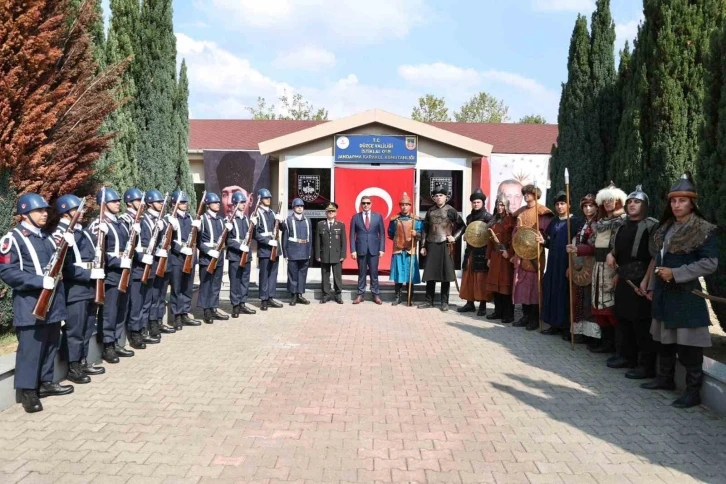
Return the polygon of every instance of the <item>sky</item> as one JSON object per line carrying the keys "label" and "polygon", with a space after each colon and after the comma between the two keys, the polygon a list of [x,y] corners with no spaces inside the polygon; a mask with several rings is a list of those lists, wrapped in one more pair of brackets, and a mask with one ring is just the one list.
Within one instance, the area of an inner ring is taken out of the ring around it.
{"label": "sky", "polygon": [[[429,93],[444,98],[451,114],[480,90],[505,101],[512,123],[529,114],[540,114],[550,123],[556,123],[561,84],[566,80],[569,41],[578,12],[591,17],[595,0],[174,0],[174,19],[179,63],[185,58],[190,73],[190,117],[208,119],[250,118],[249,106],[255,107],[259,96],[280,110],[279,95],[299,93],[316,108],[327,108],[331,120],[376,107],[408,118],[419,97]],[[616,27],[616,50],[636,36],[638,23],[642,21],[642,3],[637,0],[610,0]],[[108,0],[103,3],[108,17]]]}

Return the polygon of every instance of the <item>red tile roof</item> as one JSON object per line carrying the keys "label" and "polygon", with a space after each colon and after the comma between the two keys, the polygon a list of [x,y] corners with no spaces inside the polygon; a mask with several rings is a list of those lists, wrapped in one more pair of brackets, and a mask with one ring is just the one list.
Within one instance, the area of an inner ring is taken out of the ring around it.
{"label": "red tile roof", "polygon": [[[189,150],[217,149],[240,150],[258,150],[258,143],[305,129],[326,121],[260,120],[199,120],[191,119],[190,123]],[[557,125],[436,122],[431,125],[480,141],[493,145],[493,153],[532,154],[549,154],[552,146],[556,142],[558,131]]]}

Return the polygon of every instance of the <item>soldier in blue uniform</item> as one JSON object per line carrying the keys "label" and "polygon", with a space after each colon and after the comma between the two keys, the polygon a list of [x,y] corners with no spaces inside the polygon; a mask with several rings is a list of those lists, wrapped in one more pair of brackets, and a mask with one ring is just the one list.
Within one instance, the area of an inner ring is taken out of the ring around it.
{"label": "soldier in blue uniform", "polygon": [[[152,335],[168,334],[172,334],[177,331],[174,327],[165,325],[163,321],[166,311],[166,295],[168,291],[171,274],[171,267],[168,260],[163,276],[155,275],[152,285],[152,305],[150,311],[150,328],[154,328]],[[156,248],[154,254],[153,274],[156,274],[159,262],[161,258],[168,258],[168,252],[163,247],[164,238],[170,224],[170,219],[173,219],[175,214],[167,213],[164,219],[159,219],[157,212],[156,217],[162,224],[159,229],[156,241]]]}
{"label": "soldier in blue uniform", "polygon": [[174,316],[173,327],[178,331],[182,330],[184,325],[191,326],[200,326],[201,322],[190,317],[194,276],[193,272],[189,274],[183,272],[184,263],[187,256],[193,254],[193,248],[187,245],[192,228],[193,219],[188,212],[188,196],[182,191],[178,190],[172,193],[172,204],[180,203],[175,217],[169,214],[168,220],[174,229],[168,264],[171,270],[171,294],[170,299],[171,309]]}
{"label": "soldier in blue uniform", "polygon": [[[42,231],[47,222],[47,203],[39,194],[24,194],[17,201],[17,213],[20,217],[20,224],[2,238],[0,245],[0,279],[13,289],[12,297],[13,301],[14,323],[19,344],[17,348],[14,387],[21,391],[21,401],[26,413],[42,411],[42,406],[39,399],[47,396],[73,393],[73,386],[53,383],[54,363],[60,335],[60,321],[68,319],[63,282],[44,275],[44,269],[54,256],[56,246],[52,238]],[[55,296],[51,299],[45,321],[37,320],[32,313],[42,290],[55,289]],[[69,237],[69,244],[74,239]]]}
{"label": "soldier in blue uniform", "polygon": [[287,274],[288,278],[287,287],[292,297],[289,305],[294,306],[298,303],[307,305],[311,303],[303,295],[305,291],[308,268],[313,248],[311,226],[310,221],[304,215],[304,203],[302,199],[295,198],[292,204],[294,213],[288,217],[282,226],[283,232],[283,253],[288,260]]}
{"label": "soldier in blue uniform", "polygon": [[[199,270],[200,286],[198,300],[198,304],[204,311],[204,319],[205,324],[212,324],[215,320],[228,320],[229,317],[218,312],[220,294],[223,275],[224,254],[216,250],[219,239],[224,229],[224,222],[219,213],[221,201],[218,195],[214,193],[207,193],[204,201],[207,208],[201,219],[200,234],[198,238],[199,256]],[[213,257],[219,259],[214,274],[207,273],[207,269]]]}
{"label": "soldier in blue uniform", "polygon": [[[67,379],[74,383],[83,384],[91,382],[89,374],[100,374],[105,372],[105,368],[96,368],[87,364],[89,344],[94,332],[98,307],[94,301],[95,280],[104,279],[104,270],[92,268],[95,255],[94,244],[86,235],[79,222],[72,231],[73,239],[64,262],[63,275],[68,317],[64,328],[66,357],[69,364]],[[53,236],[55,243],[59,244],[63,238],[71,239],[65,235],[81,203],[81,199],[69,193],[58,198],[56,202],[56,211],[61,217]]]}
{"label": "soldier in blue uniform", "polygon": [[[226,244],[228,248],[227,255],[230,286],[230,300],[233,307],[232,318],[238,318],[240,314],[255,314],[256,312],[246,304],[248,296],[252,261],[249,245],[250,241],[246,239],[250,226],[250,221],[245,214],[247,199],[243,192],[235,192],[231,198],[231,202],[235,207],[239,204],[237,213],[230,225]],[[240,267],[240,262],[243,252],[248,254],[247,262],[244,267]]]}
{"label": "soldier in blue uniform", "polygon": [[275,238],[275,222],[283,223],[285,219],[281,214],[275,214],[271,208],[271,192],[264,188],[257,191],[260,204],[258,211],[255,215],[259,222],[255,228],[255,238],[258,244],[257,250],[259,269],[259,281],[261,305],[261,310],[266,311],[268,307],[281,308],[282,304],[274,300],[276,289],[279,258],[274,261],[270,260],[272,247],[278,246],[278,242]]}
{"label": "soldier in blue uniform", "polygon": [[96,200],[100,206],[102,194],[105,193],[106,211],[103,223],[96,220],[91,224],[86,232],[94,246],[94,252],[98,239],[99,231],[105,238],[106,245],[104,286],[105,290],[105,300],[102,311],[103,345],[102,359],[108,363],[114,364],[119,362],[119,357],[134,357],[134,352],[123,347],[124,325],[128,309],[128,295],[119,291],[118,287],[123,269],[131,266],[131,261],[122,259],[122,255],[128,240],[128,231],[126,226],[119,216],[120,210],[120,197],[116,191],[110,188],[106,188],[97,194]]}

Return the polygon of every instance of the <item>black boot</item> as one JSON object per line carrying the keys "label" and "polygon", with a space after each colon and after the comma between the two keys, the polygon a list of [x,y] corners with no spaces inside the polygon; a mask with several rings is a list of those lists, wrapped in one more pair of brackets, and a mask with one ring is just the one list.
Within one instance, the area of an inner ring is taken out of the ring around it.
{"label": "black boot", "polygon": [[261,311],[267,311],[268,309],[268,300],[263,300],[261,301],[261,305],[260,307]]}
{"label": "black boot", "polygon": [[135,331],[129,333],[129,344],[132,348],[137,349],[146,349],[146,344],[143,339],[142,333]]}
{"label": "black boot", "polygon": [[241,303],[238,307],[239,311],[243,314],[256,314],[256,311],[244,303]]}
{"label": "black boot", "polygon": [[167,334],[174,334],[177,330],[173,327],[165,325],[162,320],[158,320],[158,325],[160,333]]}
{"label": "black boot", "polygon": [[621,355],[616,355],[615,357],[608,359],[607,363],[607,367],[615,369],[632,368],[636,367],[636,363]]}
{"label": "black boot", "polygon": [[486,303],[485,301],[481,301],[476,315],[479,316],[486,316]]}
{"label": "black boot", "polygon": [[42,382],[39,389],[38,394],[39,398],[44,398],[50,396],[60,396],[70,394],[74,392],[74,387],[71,385],[61,385],[57,383],[49,382]]}
{"label": "black boot", "polygon": [[440,311],[445,312],[449,311],[449,293],[442,288],[441,300],[441,304]]}
{"label": "black boot", "polygon": [[503,303],[501,294],[495,293],[494,296],[494,304],[495,308],[492,313],[486,315],[486,319],[491,320],[496,320],[503,319],[503,313],[501,307]]}
{"label": "black boot", "polygon": [[[159,320],[150,320],[148,328],[148,334],[150,338],[157,339],[159,343],[161,339],[161,326]],[[145,340],[148,344],[150,342]]]}
{"label": "black boot", "polygon": [[701,403],[700,392],[703,380],[702,366],[694,366],[692,367],[686,367],[686,389],[683,395],[672,403],[673,407],[682,409],[689,408],[700,405]]}
{"label": "black boot", "polygon": [[645,379],[651,379],[656,377],[656,369],[655,365],[656,361],[656,353],[651,353],[645,354],[641,353],[639,365],[635,368],[626,372],[625,377],[629,379],[634,379],[638,380]]}
{"label": "black boot", "polygon": [[232,309],[232,313],[231,316],[236,319],[239,318],[240,312],[240,306],[238,305],[233,305]]}
{"label": "black boot", "polygon": [[297,302],[297,299],[295,294],[293,294],[289,303],[290,306],[296,306]]}
{"label": "black boot", "polygon": [[225,321],[230,319],[231,318],[227,315],[222,314],[216,309],[218,308],[213,308],[211,311],[214,319],[217,320]]}
{"label": "black boot", "polygon": [[273,299],[269,299],[268,302],[268,306],[274,308],[282,308],[282,304]]}
{"label": "black boot", "polygon": [[181,321],[183,325],[188,326],[200,326],[201,322],[195,319],[190,318],[185,312],[184,314],[181,314]]}
{"label": "black boot", "polygon": [[676,359],[675,355],[665,354],[661,350],[659,357],[659,372],[655,380],[647,383],[641,384],[641,388],[649,390],[675,390],[676,387],[674,377],[675,379],[675,373]]}
{"label": "black boot", "polygon": [[310,303],[310,301],[305,298],[302,294],[297,294],[296,299],[298,303],[305,305],[309,305]]}
{"label": "black boot", "polygon": [[173,326],[176,331],[182,331],[183,329],[183,325],[181,315],[175,315],[174,317],[174,321]]}
{"label": "black boot", "polygon": [[518,321],[514,322],[512,326],[515,327],[526,327],[529,321],[530,305],[527,305],[523,304],[522,307],[522,311],[523,315]]}
{"label": "black boot", "polygon": [[539,305],[530,305],[530,316],[526,328],[528,331],[532,331],[540,329],[539,316]]}
{"label": "black boot", "polygon": [[[117,342],[114,346],[115,353],[120,357],[132,357],[135,355],[134,351],[127,349],[126,348],[122,346]],[[144,348],[145,344],[141,343]]]}
{"label": "black boot", "polygon": [[476,311],[476,307],[474,302],[472,301],[467,301],[465,305],[460,308],[457,309],[457,312],[461,313],[472,312]]}
{"label": "black boot", "polygon": [[83,384],[90,383],[91,380],[90,377],[83,372],[80,362],[69,362],[69,370],[66,378],[70,381],[77,384]]}
{"label": "black boot", "polygon": [[21,399],[22,405],[24,409],[27,413],[35,413],[44,410],[38,396],[38,391],[34,389],[23,389],[21,392]]}
{"label": "black boot", "polygon": [[115,352],[114,343],[105,343],[104,348],[102,354],[102,359],[108,363],[114,364],[119,362],[119,358]]}
{"label": "black boot", "polygon": [[[151,328],[149,329],[145,329],[140,332],[141,337],[141,341],[146,344],[159,344],[161,339],[160,335],[154,336],[151,332]],[[153,323],[150,323],[150,327],[151,325]]]}
{"label": "black boot", "polygon": [[592,352],[598,354],[604,354],[615,353],[614,328],[607,327],[609,328],[602,328],[600,344],[596,346],[587,348]]}
{"label": "black boot", "polygon": [[426,289],[425,302],[417,307],[421,309],[433,308],[434,306],[435,285],[436,285],[435,281],[426,281]]}
{"label": "black boot", "polygon": [[206,308],[204,309],[204,313],[203,322],[206,324],[213,324],[214,320],[213,314],[211,309]]}
{"label": "black boot", "polygon": [[99,375],[105,373],[105,367],[97,367],[85,360],[82,363],[82,370],[85,374],[90,375]]}
{"label": "black boot", "polygon": [[400,304],[401,304],[402,290],[402,286],[404,286],[400,283],[395,283],[394,294],[394,301],[392,302],[392,306],[396,306]]}

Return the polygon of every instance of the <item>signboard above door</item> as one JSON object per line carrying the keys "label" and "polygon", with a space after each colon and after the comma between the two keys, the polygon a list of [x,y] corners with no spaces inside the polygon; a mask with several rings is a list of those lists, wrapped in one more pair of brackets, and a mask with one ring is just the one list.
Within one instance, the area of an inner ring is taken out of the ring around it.
{"label": "signboard above door", "polygon": [[347,134],[345,135],[335,135],[334,152],[334,162],[339,163],[369,163],[392,164],[416,164],[417,159],[418,139],[415,135],[381,135]]}

